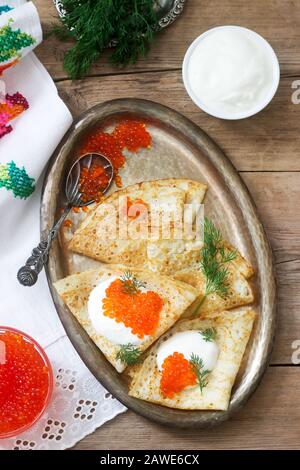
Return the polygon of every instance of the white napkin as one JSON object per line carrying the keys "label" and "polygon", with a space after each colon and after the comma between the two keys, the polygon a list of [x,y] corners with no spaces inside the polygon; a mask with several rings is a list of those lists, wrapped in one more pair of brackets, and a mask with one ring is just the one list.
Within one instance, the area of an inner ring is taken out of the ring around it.
{"label": "white napkin", "polygon": [[[30,288],[21,287],[16,278],[17,271],[30,255],[32,249],[39,243],[39,204],[40,194],[39,187],[28,199],[20,199],[4,188],[0,188],[0,217],[1,231],[0,256],[2,268],[0,272],[0,282],[2,294],[1,305],[1,321],[24,330],[33,336],[42,346],[46,346],[64,332],[58,320],[53,306],[49,298],[48,287],[42,272],[36,285]],[[4,78],[8,93],[20,92],[29,101],[29,109],[15,119],[12,124],[14,130],[0,140],[0,162],[6,164],[13,161],[19,169],[24,167],[28,176],[34,178],[38,187],[40,177],[47,161],[72,122],[72,118],[67,108],[58,96],[57,91],[49,75],[32,53],[24,58],[19,64],[5,72]]]}
{"label": "white napkin", "polygon": [[[26,260],[39,241],[39,211],[41,176],[48,159],[72,122],[72,116],[58,95],[55,85],[46,70],[31,51],[32,47],[28,47],[21,51],[22,58],[18,64],[6,70],[0,80],[4,80],[7,94],[21,93],[28,101],[29,107],[11,123],[14,130],[0,139],[0,184],[4,168],[11,168],[12,161],[20,171],[24,167],[27,175],[35,181],[36,189],[26,200],[16,196],[11,189],[0,187],[0,283],[1,289],[0,324],[17,328],[31,335],[46,349],[53,366],[56,378],[56,386],[53,401],[47,412],[37,425],[24,436],[14,439],[0,441],[0,448],[7,449],[16,447],[27,448],[27,442],[33,443],[30,448],[43,449],[62,449],[73,444],[108,419],[126,409],[112,398],[94,378],[83,364],[71,345],[58,318],[50,296],[44,273],[40,274],[37,284],[31,288],[22,287],[18,282],[16,276],[18,269]],[[41,29],[37,11],[31,2],[24,4],[23,0],[6,1],[0,0],[0,6],[18,7],[0,15],[0,28],[13,18],[12,29],[19,28],[33,36],[38,44],[42,39]],[[86,403],[98,403],[90,408],[94,410],[89,421],[76,417],[76,409]],[[65,424],[61,428],[53,423]],[[63,429],[61,435],[58,429]]]}
{"label": "white napkin", "polygon": [[20,49],[16,47],[16,54],[7,60],[0,62],[1,66],[20,59],[32,51],[35,47],[41,43],[42,39],[42,31],[38,13],[36,8],[31,1],[27,2],[26,0],[0,0],[0,28],[8,26],[14,31],[19,31],[28,35],[31,40],[32,44]]}

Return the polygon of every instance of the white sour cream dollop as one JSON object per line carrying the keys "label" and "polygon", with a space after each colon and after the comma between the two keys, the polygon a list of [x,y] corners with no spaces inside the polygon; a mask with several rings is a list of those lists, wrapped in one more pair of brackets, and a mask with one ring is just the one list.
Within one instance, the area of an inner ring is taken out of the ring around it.
{"label": "white sour cream dollop", "polygon": [[212,371],[216,364],[219,353],[219,349],[215,341],[205,341],[200,331],[196,330],[190,330],[177,333],[161,344],[158,349],[157,354],[157,365],[159,370],[161,371],[164,360],[175,352],[182,353],[187,360],[191,359],[192,354],[199,356],[202,359],[205,369]]}
{"label": "white sour cream dollop", "polygon": [[131,328],[127,327],[121,322],[117,322],[103,313],[102,302],[106,295],[106,289],[119,277],[111,276],[106,280],[98,284],[91,292],[88,301],[88,314],[91,322],[94,328],[99,334],[107,339],[114,344],[125,344],[130,343],[137,346],[146,341],[150,337],[146,336],[142,339],[137,336],[138,335],[133,334]]}

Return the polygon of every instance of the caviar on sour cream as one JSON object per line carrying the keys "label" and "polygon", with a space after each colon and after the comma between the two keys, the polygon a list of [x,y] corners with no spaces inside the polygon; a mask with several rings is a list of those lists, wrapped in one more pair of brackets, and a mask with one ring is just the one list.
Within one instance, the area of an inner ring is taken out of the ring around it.
{"label": "caviar on sour cream", "polygon": [[214,340],[208,341],[205,340],[200,331],[196,330],[190,330],[177,333],[172,336],[161,344],[158,349],[156,358],[158,370],[162,371],[164,360],[175,352],[183,354],[184,358],[189,361],[191,360],[193,353],[203,360],[204,369],[211,371],[215,368],[219,353],[219,348],[217,344]]}
{"label": "caviar on sour cream", "polygon": [[106,295],[106,289],[119,277],[111,276],[109,278],[99,283],[91,292],[88,301],[88,315],[93,326],[97,333],[109,340],[112,343],[117,345],[130,343],[135,346],[139,346],[150,337],[146,336],[142,339],[135,334],[133,334],[131,328],[125,326],[122,322],[118,322],[103,314],[102,302]]}

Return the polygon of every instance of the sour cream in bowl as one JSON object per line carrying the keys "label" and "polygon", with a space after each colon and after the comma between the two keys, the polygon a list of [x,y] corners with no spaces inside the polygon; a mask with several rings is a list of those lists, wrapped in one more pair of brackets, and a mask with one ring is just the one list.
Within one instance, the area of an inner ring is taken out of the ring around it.
{"label": "sour cream in bowl", "polygon": [[242,119],[256,114],[268,105],[276,93],[280,78],[280,70],[277,56],[268,42],[261,36],[255,32],[246,28],[228,25],[210,29],[195,39],[187,51],[183,63],[183,79],[185,87],[189,95],[196,105],[204,111],[213,116],[224,119],[233,120]]}

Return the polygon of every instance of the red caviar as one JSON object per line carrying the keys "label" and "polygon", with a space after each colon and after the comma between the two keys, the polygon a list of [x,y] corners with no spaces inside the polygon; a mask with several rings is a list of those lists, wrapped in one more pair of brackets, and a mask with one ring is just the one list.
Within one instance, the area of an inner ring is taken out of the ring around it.
{"label": "red caviar", "polygon": [[[148,214],[148,209],[149,207],[147,203],[146,203],[141,199],[137,199],[133,201],[132,201],[130,197],[127,197],[127,216],[132,219],[135,219],[141,215],[146,209]],[[135,210],[131,212],[130,209],[133,205],[136,205],[136,210]],[[143,206],[145,207],[140,207]]]}
{"label": "red caviar", "polygon": [[107,187],[109,180],[109,176],[103,166],[100,165],[96,162],[91,164],[91,168],[83,167],[81,170],[79,182],[79,189],[82,194],[81,201],[85,203],[92,201],[99,202],[103,195],[103,190]]}
{"label": "red caviar", "polygon": [[63,226],[67,228],[71,228],[72,226],[72,221],[70,219],[66,219],[63,223]]}
{"label": "red caviar", "polygon": [[118,142],[121,149],[127,148],[130,151],[135,152],[142,148],[148,148],[151,146],[152,140],[151,136],[147,130],[145,125],[142,121],[129,120],[125,120],[118,124],[113,132],[113,135]]}
{"label": "red caviar", "polygon": [[75,206],[72,208],[72,212],[77,213],[79,213],[83,211],[84,212],[88,212],[89,210],[88,206],[75,207]]}
{"label": "red caviar", "polygon": [[115,175],[115,183],[118,188],[121,188],[122,186],[122,180],[120,176],[119,175]]}
{"label": "red caviar", "polygon": [[136,334],[139,338],[143,339],[145,335],[152,335],[155,331],[159,323],[160,313],[163,306],[163,300],[158,294],[152,291],[148,291],[144,292],[140,291],[130,294],[124,290],[124,282],[120,279],[115,279],[106,290],[106,296],[103,300],[103,314],[115,320],[119,323],[122,322],[127,327],[131,328],[133,334]]}
{"label": "red caviar", "polygon": [[8,328],[0,328],[0,437],[6,437],[13,436],[25,430],[39,418],[47,405],[52,391],[52,373],[50,364],[45,354],[33,340],[22,333],[16,330]]}
{"label": "red caviar", "polygon": [[163,395],[169,398],[173,398],[174,394],[179,393],[184,389],[189,386],[197,385],[197,378],[192,366],[182,353],[175,352],[166,358],[163,363],[162,368],[163,368],[162,375],[160,383],[160,387]]}
{"label": "red caviar", "polygon": [[98,130],[93,131],[92,133],[88,135],[80,149],[80,155],[93,152],[102,154],[110,160],[114,168],[115,182],[117,187],[122,187],[122,182],[120,177],[118,174],[119,169],[123,167],[125,163],[125,157],[122,151],[125,147],[130,151],[135,152],[142,148],[146,148],[151,147],[152,139],[143,122],[134,120],[124,120],[119,123],[111,134]]}
{"label": "red caviar", "polygon": [[94,152],[102,154],[108,158],[111,162],[116,172],[120,168],[125,165],[125,158],[121,151],[120,147],[117,141],[113,135],[104,132],[100,130],[96,130],[88,136],[84,144],[80,150],[80,154],[83,155],[87,153],[92,153]]}

